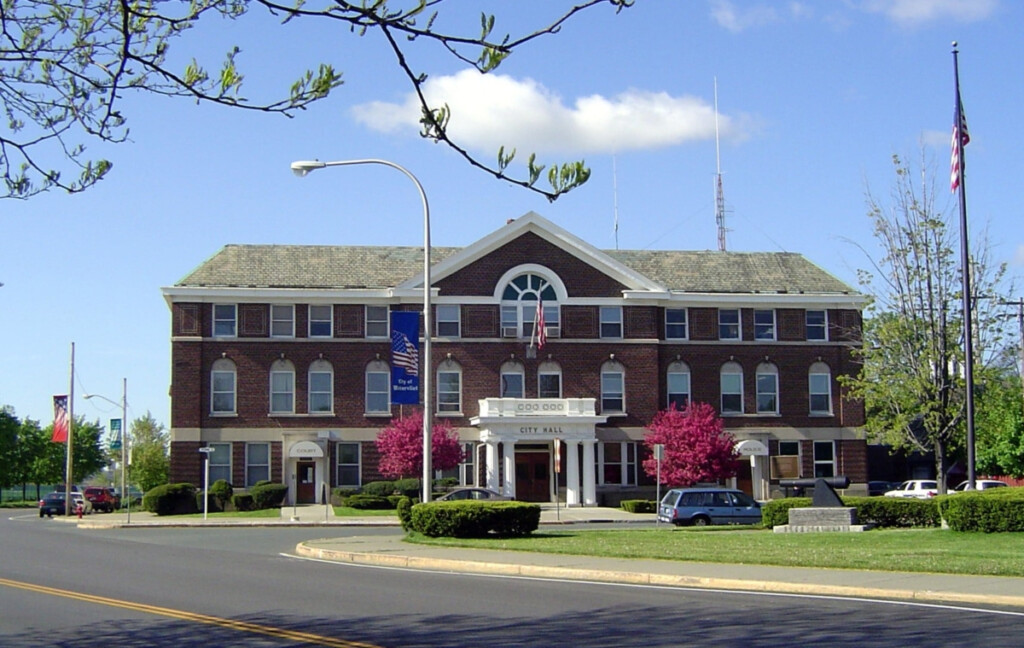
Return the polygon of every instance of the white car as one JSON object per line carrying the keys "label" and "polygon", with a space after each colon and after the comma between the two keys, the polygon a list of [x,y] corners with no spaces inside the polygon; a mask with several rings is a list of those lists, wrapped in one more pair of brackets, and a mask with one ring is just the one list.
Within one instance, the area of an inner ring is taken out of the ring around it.
{"label": "white car", "polygon": [[[975,490],[986,490],[996,488],[1007,487],[1008,485],[1004,482],[996,480],[976,479],[975,482]],[[967,491],[968,481],[964,481],[954,488],[954,492],[962,492]]]}
{"label": "white car", "polygon": [[909,480],[904,482],[897,488],[883,493],[887,497],[915,498],[922,499],[932,498],[938,494],[938,485],[936,480]]}

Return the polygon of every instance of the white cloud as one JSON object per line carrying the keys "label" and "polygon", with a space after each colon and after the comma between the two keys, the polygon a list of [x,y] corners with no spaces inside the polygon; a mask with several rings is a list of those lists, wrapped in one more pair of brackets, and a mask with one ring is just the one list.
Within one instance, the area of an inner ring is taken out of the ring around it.
{"label": "white cloud", "polygon": [[[655,149],[714,137],[715,118],[713,105],[701,98],[689,96],[675,97],[663,92],[630,90],[611,97],[592,95],[578,98],[570,107],[555,93],[531,79],[520,80],[504,75],[482,75],[474,70],[464,70],[455,75],[428,79],[423,92],[431,106],[447,105],[452,110],[447,132],[462,146],[485,152],[495,152],[500,146],[538,153],[583,154]],[[401,103],[375,102],[358,105],[352,109],[356,120],[372,129],[383,132],[419,131],[420,109],[416,97],[411,94]],[[751,124],[750,118],[719,115],[720,133],[727,139],[744,139]]]}
{"label": "white cloud", "polygon": [[914,25],[936,20],[951,18],[958,21],[971,22],[986,19],[994,13],[998,5],[998,0],[865,0],[861,7],[868,12],[885,14],[892,21],[903,24]]}
{"label": "white cloud", "polygon": [[[720,26],[732,32],[737,33],[753,27],[758,27],[775,22],[779,18],[775,8],[766,5],[750,6],[739,9],[729,0],[711,0],[711,16]],[[793,2],[790,6],[790,10],[794,12],[800,11],[803,6]]]}
{"label": "white cloud", "polygon": [[1016,265],[1024,266],[1024,244],[1017,245],[1016,251],[1013,262]]}

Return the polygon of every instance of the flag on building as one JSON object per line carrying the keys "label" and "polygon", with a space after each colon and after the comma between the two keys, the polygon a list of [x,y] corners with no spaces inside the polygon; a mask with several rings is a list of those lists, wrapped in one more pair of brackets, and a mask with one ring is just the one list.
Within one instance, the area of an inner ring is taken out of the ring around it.
{"label": "flag on building", "polygon": [[546,332],[542,298],[538,297],[536,318],[537,334],[537,345],[539,350],[543,349],[546,343]]}
{"label": "flag on building", "polygon": [[962,149],[969,143],[970,138],[960,96],[959,86],[956,87],[957,94],[953,128],[952,133],[951,176],[951,192],[955,193],[960,185],[964,164],[961,154]]}
{"label": "flag on building", "polygon": [[53,431],[51,441],[58,443],[66,443],[68,439],[69,429],[68,402],[68,395],[53,395],[54,411],[54,416]]}

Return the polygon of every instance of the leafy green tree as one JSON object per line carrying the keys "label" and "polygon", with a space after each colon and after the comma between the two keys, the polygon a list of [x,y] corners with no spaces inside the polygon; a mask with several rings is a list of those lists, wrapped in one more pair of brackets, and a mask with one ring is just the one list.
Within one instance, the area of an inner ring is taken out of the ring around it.
{"label": "leafy green tree", "polygon": [[[872,271],[861,271],[861,283],[873,298],[864,327],[864,345],[856,351],[863,363],[860,374],[852,378],[839,378],[866,406],[868,436],[896,448],[933,454],[941,491],[945,493],[947,472],[964,446],[966,387],[962,370],[964,362],[958,227],[951,225],[951,214],[938,209],[932,176],[923,167],[915,171],[898,156],[893,157],[896,178],[887,202],[868,194],[868,208],[882,257],[872,261]],[[975,303],[974,319],[975,368],[980,369],[997,354],[1004,335],[1005,320],[998,317],[993,300],[971,300]],[[1005,266],[990,263],[988,242],[977,236],[971,262],[972,291],[977,295],[997,295],[1005,273]]]}
{"label": "leafy green tree", "polygon": [[1021,398],[1021,378],[1010,371],[998,370],[984,384],[984,389],[978,392],[976,416],[977,439],[977,471],[982,474],[1024,477],[1024,403]]}
{"label": "leafy green tree", "polygon": [[[552,199],[587,180],[590,171],[580,162],[552,166],[548,174],[551,190],[534,187],[544,168],[530,155],[524,180],[505,175],[516,151],[500,149],[495,163],[486,163],[472,156],[448,136],[449,106],[429,106],[422,91],[427,75],[414,67],[411,54],[420,51],[412,41],[432,45],[451,55],[458,64],[470,66],[484,74],[493,71],[518,48],[542,36],[555,34],[576,14],[597,5],[612,6],[617,13],[635,0],[579,0],[576,5],[550,11],[556,17],[517,37],[495,34],[495,16],[482,13],[479,31],[442,28],[443,22],[459,18],[459,6],[441,12],[444,0],[399,0],[304,2],[198,0],[188,3],[149,2],[135,3],[100,0],[20,0],[3,4],[3,55],[0,59],[0,98],[6,110],[8,129],[0,135],[0,173],[6,185],[6,197],[25,198],[54,187],[78,192],[100,181],[113,167],[109,159],[89,160],[85,155],[85,141],[124,142],[128,135],[128,118],[121,110],[122,96],[132,90],[208,102],[241,109],[293,115],[342,85],[342,75],[327,63],[301,73],[283,97],[251,101],[240,93],[244,76],[238,64],[241,52],[234,46],[213,73],[195,59],[177,70],[168,63],[168,50],[188,29],[220,19],[240,20],[262,8],[285,23],[297,19],[325,21],[337,26],[340,35],[380,34],[395,55],[398,68],[421,102],[423,136],[448,145],[473,166],[502,179],[538,192]],[[58,168],[58,161],[77,175],[68,180]]]}
{"label": "leafy green tree", "polygon": [[135,419],[131,427],[131,444],[130,483],[138,486],[144,493],[154,487],[168,482],[170,462],[169,457],[169,435],[163,426],[154,419],[148,411],[145,416]]}
{"label": "leafy green tree", "polygon": [[0,408],[0,488],[8,488],[17,483],[15,479],[17,458],[16,454],[21,424],[10,408]]}

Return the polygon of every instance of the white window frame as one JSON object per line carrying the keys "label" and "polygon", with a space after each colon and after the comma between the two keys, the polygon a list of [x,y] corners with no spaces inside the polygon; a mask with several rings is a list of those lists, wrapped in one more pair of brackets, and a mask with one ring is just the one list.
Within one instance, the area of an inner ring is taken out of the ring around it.
{"label": "white window frame", "polygon": [[[809,413],[813,416],[829,416],[833,415],[831,384],[832,384],[830,368],[824,363],[819,362],[811,365],[808,374]],[[823,396],[827,399],[827,409],[815,408],[815,397],[819,398]],[[824,389],[820,389],[823,385]]]}
{"label": "white window frame", "polygon": [[[364,373],[364,410],[367,415],[378,416],[382,415],[391,416],[391,369],[384,361],[377,360],[368,364]],[[384,405],[383,409],[379,405]]]}
{"label": "white window frame", "polygon": [[[688,339],[688,310],[685,308],[665,308],[665,336],[666,340],[684,340]],[[682,322],[669,322],[670,314],[674,314],[682,313]],[[681,327],[681,335],[678,334]],[[676,334],[672,334],[673,330]]]}
{"label": "white window frame", "polygon": [[[233,361],[223,358],[216,360],[211,369],[210,394],[210,410],[212,416],[232,416],[237,414],[237,369]],[[230,394],[230,408],[218,407],[218,396],[223,396]],[[230,377],[230,389],[218,389],[218,375],[222,378]]]}
{"label": "white window frame", "polygon": [[461,309],[459,304],[438,304],[436,308],[436,333],[437,337],[457,338],[461,337]]}
{"label": "white window frame", "polygon": [[[757,341],[775,341],[777,337],[776,332],[776,313],[774,309],[757,309],[753,311],[754,329],[754,339]],[[769,317],[771,321],[766,321]]]}
{"label": "white window frame", "polygon": [[460,486],[477,486],[474,459],[475,461],[476,444],[469,442],[462,442],[461,447],[463,456],[458,465],[450,470],[440,471],[441,478],[455,478]]}
{"label": "white window frame", "polygon": [[[685,395],[685,404],[681,405],[677,405],[680,410],[686,409],[692,400],[692,392],[691,373],[689,367],[683,361],[675,361],[669,365],[666,374],[666,407],[672,407],[673,402],[678,402],[678,398],[673,398],[681,395]],[[675,381],[683,380],[682,376],[685,376],[685,391],[674,391],[673,378],[675,376]]]}
{"label": "white window frame", "polygon": [[[294,366],[288,360],[277,360],[272,365],[269,377],[269,395],[270,399],[269,408],[271,415],[281,415],[294,414],[295,410],[296,383]],[[275,397],[287,397],[289,408],[278,407]],[[280,384],[280,380],[285,380],[285,385]]]}
{"label": "white window frame", "polygon": [[[320,359],[311,363],[308,373],[307,392],[307,410],[310,415],[318,416],[325,416],[332,415],[334,410],[334,374],[332,365],[328,361]],[[327,376],[328,386],[327,391],[314,389],[314,376],[323,376]],[[318,409],[314,407],[314,400],[327,398],[328,409]]]}
{"label": "white window frame", "polygon": [[500,337],[510,337],[514,328],[517,338],[529,338],[533,333],[538,298],[542,300],[546,328],[549,330],[548,337],[560,337],[560,307],[554,287],[547,278],[535,272],[527,272],[515,276],[504,285],[501,292],[500,323]]}
{"label": "white window frame", "polygon": [[291,304],[270,304],[270,337],[275,338],[291,338],[295,337],[295,307]]}
{"label": "white window frame", "polygon": [[[836,446],[835,441],[813,441],[813,456],[814,474],[815,478],[820,477],[834,477],[836,474]],[[828,447],[830,456],[826,459],[819,459],[819,447],[823,448]],[[819,472],[819,467],[827,467],[827,470]]]}
{"label": "white window frame", "polygon": [[[778,369],[774,364],[762,363],[757,366],[755,377],[756,395],[755,404],[757,415],[778,415],[780,410],[780,397],[779,392],[780,382]],[[763,398],[771,398],[771,407],[762,407]]]}
{"label": "white window frame", "polygon": [[[245,449],[245,487],[250,488],[259,481],[265,480],[270,481],[272,472],[272,457],[270,443],[264,442],[247,442]],[[266,463],[254,463],[251,459],[250,451],[256,447],[261,447],[265,449],[266,455]],[[261,475],[252,475],[254,469],[262,469],[265,468],[266,472],[265,476]]]}
{"label": "white window frame", "polygon": [[[458,363],[448,360],[436,371],[436,385],[437,389],[436,400],[436,411],[438,416],[462,416],[462,368]],[[450,389],[453,376],[457,389]]]}
{"label": "white window frame", "polygon": [[[538,375],[537,390],[538,398],[562,398],[562,394],[563,384],[561,367],[557,363],[550,361],[544,361],[538,368]],[[543,378],[552,376],[557,377],[558,387],[558,391],[556,395],[552,395],[542,388]]]}
{"label": "white window frame", "polygon": [[[723,365],[720,371],[720,416],[737,416],[744,414],[744,380],[742,367],[738,363],[730,362]],[[739,410],[731,409],[727,410],[725,406],[725,396],[739,396]],[[726,391],[726,386],[724,383],[727,376],[734,376],[738,377],[738,391]]]}
{"label": "white window frame", "polygon": [[[212,336],[219,338],[232,338],[237,337],[238,323],[238,308],[237,304],[214,304],[212,307],[213,324],[212,329]],[[230,317],[226,313],[230,309]],[[226,327],[230,330],[220,330]]]}
{"label": "white window frame", "polygon": [[[390,323],[389,314],[390,310],[387,305],[366,305],[364,309],[364,333],[366,338],[375,339],[382,339],[390,337]],[[383,318],[377,317],[380,310],[383,310]],[[383,331],[376,330],[383,326]],[[371,310],[374,316],[371,320]],[[370,331],[373,327],[373,332]]]}
{"label": "white window frame", "polygon": [[[334,309],[332,304],[310,304],[308,310],[308,336],[311,338],[329,338],[333,337]],[[322,333],[315,333],[314,330],[316,324],[322,325],[326,323],[327,329],[326,334]],[[327,310],[326,319],[322,313],[314,317],[314,310]]]}
{"label": "white window frame", "polygon": [[[828,341],[828,311],[824,309],[809,309],[805,311],[805,339],[808,341],[821,342]],[[816,322],[812,324],[809,320],[812,313],[820,313],[822,321],[820,323]],[[820,329],[821,337],[811,337],[811,331]]]}
{"label": "white window frame", "polygon": [[[525,398],[525,367],[520,363],[512,361],[507,361],[501,365],[500,373],[499,396],[502,398]],[[510,380],[518,379],[518,394],[513,390],[509,390]]]}
{"label": "white window frame", "polygon": [[[737,308],[718,308],[718,340],[742,340],[742,317],[741,310]],[[723,316],[728,313],[735,313],[735,322],[725,320]],[[735,336],[730,333],[735,329]],[[727,330],[730,334],[723,335]]]}
{"label": "white window frame", "polygon": [[232,444],[229,442],[212,442],[205,445],[215,450],[207,455],[208,464],[210,469],[210,483],[212,484],[222,478],[230,484],[233,483],[232,472]]}
{"label": "white window frame", "polygon": [[[638,484],[638,442],[601,442],[597,444],[595,455],[596,473],[599,485],[626,486],[634,486]],[[620,478],[619,482],[610,482],[605,479],[605,467],[610,464],[615,464],[619,465]],[[607,454],[606,449],[610,446],[619,446],[619,461],[611,462],[606,459]]]}
{"label": "white window frame", "polygon": [[624,334],[623,314],[623,310],[621,306],[600,306],[600,315],[599,330],[601,339],[622,339]]}
{"label": "white window frame", "polygon": [[[619,362],[612,361],[602,364],[600,377],[601,399],[601,415],[625,415],[627,406],[626,402],[625,369]],[[615,401],[619,402],[619,407],[615,408]]]}
{"label": "white window frame", "polygon": [[[336,443],[335,454],[336,459],[335,464],[335,485],[342,488],[359,488],[362,484],[362,472],[361,468],[362,450],[362,444],[357,442],[342,441]],[[345,467],[350,469],[355,466],[356,483],[347,483],[342,480],[342,471]],[[356,463],[347,462],[343,463],[343,447],[354,447],[356,455]]]}

